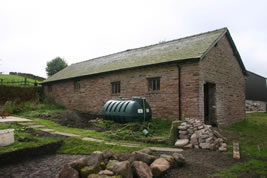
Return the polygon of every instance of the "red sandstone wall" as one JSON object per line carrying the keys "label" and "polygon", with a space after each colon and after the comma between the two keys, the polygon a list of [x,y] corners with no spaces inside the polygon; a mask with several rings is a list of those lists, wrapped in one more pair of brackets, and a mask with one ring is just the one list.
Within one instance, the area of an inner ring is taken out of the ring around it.
{"label": "red sandstone wall", "polygon": [[[52,98],[58,103],[64,105],[69,108],[76,109],[82,111],[94,113],[100,113],[105,102],[112,98],[121,97],[131,98],[133,96],[145,96],[152,109],[153,117],[158,117],[158,118],[174,120],[178,118],[178,72],[176,64],[167,64],[163,65],[158,65],[114,72],[105,74],[101,74],[80,79],[81,88],[75,91],[74,87],[73,80],[58,82],[52,85],[52,92],[48,92],[47,86],[45,86],[45,96]],[[147,78],[151,77],[160,77],[160,91],[148,92],[148,83]],[[111,82],[120,80],[121,87],[121,91],[120,95],[112,95],[111,90]]]}
{"label": "red sandstone wall", "polygon": [[217,121],[220,126],[232,123],[241,120],[245,118],[245,78],[242,72],[242,70],[235,56],[228,40],[225,35],[217,44],[200,63],[200,67],[199,94],[199,117],[204,121],[204,82],[211,82],[216,84],[216,109]]}

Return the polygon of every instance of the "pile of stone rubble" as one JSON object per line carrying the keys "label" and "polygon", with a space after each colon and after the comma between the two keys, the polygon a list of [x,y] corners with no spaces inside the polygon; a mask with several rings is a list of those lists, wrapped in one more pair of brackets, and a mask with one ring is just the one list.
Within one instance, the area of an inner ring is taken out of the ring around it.
{"label": "pile of stone rubble", "polygon": [[227,151],[227,147],[226,140],[218,131],[214,130],[213,130],[211,125],[206,125],[202,122],[200,120],[194,119],[186,118],[184,122],[183,122],[178,126],[178,130],[179,134],[178,137],[179,139],[175,142],[175,146],[181,148],[197,148],[215,150],[223,151]]}
{"label": "pile of stone rubble", "polygon": [[109,149],[102,152],[98,151],[95,152],[90,155],[74,161],[68,164],[66,164],[57,176],[57,178],[64,178],[68,177],[77,178],[81,177],[82,178],[131,178],[135,177],[140,178],[147,178],[158,177],[171,168],[180,167],[184,165],[185,161],[184,156],[180,153],[174,153],[171,155],[162,154],[156,156],[152,154],[152,150],[148,148],[142,150],[131,153],[122,153],[118,154],[112,153]]}

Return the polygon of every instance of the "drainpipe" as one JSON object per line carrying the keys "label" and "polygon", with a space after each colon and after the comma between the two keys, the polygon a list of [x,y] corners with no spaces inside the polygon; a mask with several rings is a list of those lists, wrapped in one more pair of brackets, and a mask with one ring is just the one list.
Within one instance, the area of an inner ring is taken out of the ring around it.
{"label": "drainpipe", "polygon": [[178,71],[178,108],[179,114],[178,112],[179,116],[178,119],[181,120],[182,120],[182,111],[181,107],[182,109],[181,104],[182,104],[181,99],[181,67],[178,63],[177,65]]}

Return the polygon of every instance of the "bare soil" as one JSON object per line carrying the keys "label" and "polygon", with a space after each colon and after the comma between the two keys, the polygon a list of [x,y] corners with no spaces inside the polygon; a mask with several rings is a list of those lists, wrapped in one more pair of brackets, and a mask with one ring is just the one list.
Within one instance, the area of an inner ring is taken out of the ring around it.
{"label": "bare soil", "polygon": [[212,175],[220,171],[231,168],[237,161],[232,158],[231,155],[227,155],[227,154],[216,151],[212,151],[199,149],[187,149],[189,150],[184,150],[183,154],[185,157],[186,163],[183,167],[179,168],[171,169],[165,174],[161,177],[164,178],[177,178],[181,177],[182,178],[201,178],[212,177]]}
{"label": "bare soil", "polygon": [[67,110],[63,112],[55,115],[54,116],[43,114],[37,116],[43,119],[51,120],[55,122],[64,126],[75,128],[89,128],[98,131],[104,131],[99,128],[95,127],[88,121],[93,120],[94,120],[102,116],[98,115],[88,113],[85,113],[71,110]]}

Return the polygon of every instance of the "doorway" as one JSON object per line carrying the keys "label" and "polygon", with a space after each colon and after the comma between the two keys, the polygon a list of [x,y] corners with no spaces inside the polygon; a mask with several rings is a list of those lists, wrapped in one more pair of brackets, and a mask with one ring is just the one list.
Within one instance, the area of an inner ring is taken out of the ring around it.
{"label": "doorway", "polygon": [[207,83],[204,84],[204,120],[205,124],[215,126],[217,126],[216,111],[216,96],[215,98],[216,90],[216,84],[207,82]]}

